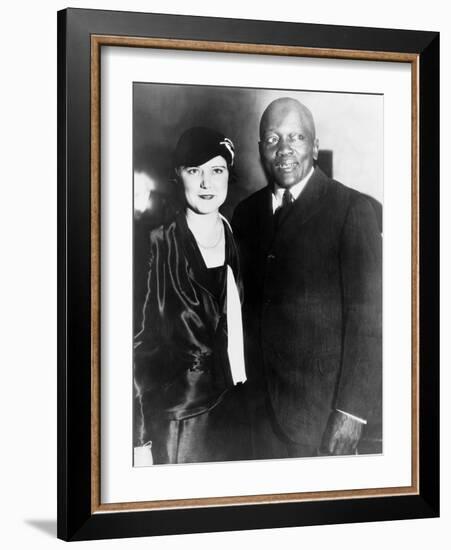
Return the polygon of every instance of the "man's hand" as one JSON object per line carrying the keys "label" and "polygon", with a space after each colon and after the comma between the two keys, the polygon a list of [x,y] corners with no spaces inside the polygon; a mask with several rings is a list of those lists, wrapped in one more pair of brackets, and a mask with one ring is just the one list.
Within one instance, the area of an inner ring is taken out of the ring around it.
{"label": "man's hand", "polygon": [[323,436],[320,450],[320,454],[333,455],[346,455],[355,454],[356,449],[362,433],[363,423],[338,411],[333,411],[330,415]]}

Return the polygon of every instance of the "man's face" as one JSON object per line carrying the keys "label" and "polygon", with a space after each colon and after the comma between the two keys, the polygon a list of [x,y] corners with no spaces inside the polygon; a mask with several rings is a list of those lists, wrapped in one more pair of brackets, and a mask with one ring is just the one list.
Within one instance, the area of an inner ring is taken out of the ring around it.
{"label": "man's face", "polygon": [[280,101],[270,106],[263,116],[259,146],[262,163],[269,180],[284,188],[288,188],[297,183],[308,174],[318,154],[318,142],[315,137],[315,132],[312,120],[304,111],[301,105],[293,101],[286,102]]}

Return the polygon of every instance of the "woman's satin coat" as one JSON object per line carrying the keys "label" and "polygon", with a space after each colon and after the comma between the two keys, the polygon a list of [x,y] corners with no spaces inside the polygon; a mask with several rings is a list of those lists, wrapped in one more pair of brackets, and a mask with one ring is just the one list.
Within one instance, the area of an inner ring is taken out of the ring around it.
{"label": "woman's satin coat", "polygon": [[[135,393],[138,400],[138,417],[135,421],[135,445],[142,445],[152,438],[151,427],[156,418],[165,421],[186,419],[211,409],[222,400],[226,391],[233,386],[227,351],[226,276],[219,293],[215,293],[211,285],[208,270],[194,238],[188,227],[184,213],[179,213],[171,223],[151,231],[147,294],[143,308],[143,318],[141,330],[135,338],[134,365],[134,377]],[[226,242],[226,264],[231,266],[240,292],[241,288],[237,249],[228,224],[224,223]]]}

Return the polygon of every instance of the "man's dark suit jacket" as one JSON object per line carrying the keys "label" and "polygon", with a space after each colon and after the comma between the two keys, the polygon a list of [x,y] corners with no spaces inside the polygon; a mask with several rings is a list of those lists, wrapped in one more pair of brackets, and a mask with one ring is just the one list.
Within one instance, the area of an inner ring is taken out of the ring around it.
{"label": "man's dark suit jacket", "polygon": [[271,187],[265,187],[237,205],[232,223],[235,237],[239,243],[244,283],[243,318],[248,379],[251,383],[265,388],[277,427],[290,442],[319,448],[330,411],[338,409],[372,422],[381,418],[382,342],[382,250],[381,235],[374,209],[365,196],[327,177],[319,168],[315,168],[312,176],[286,216],[276,230],[273,220]]}

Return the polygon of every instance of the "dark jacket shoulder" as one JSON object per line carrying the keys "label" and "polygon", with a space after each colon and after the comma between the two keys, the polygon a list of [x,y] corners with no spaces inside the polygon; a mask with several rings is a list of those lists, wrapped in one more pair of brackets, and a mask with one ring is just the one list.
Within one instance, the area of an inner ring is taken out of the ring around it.
{"label": "dark jacket shoulder", "polygon": [[248,214],[249,212],[254,211],[263,205],[268,200],[268,196],[272,193],[268,185],[264,187],[253,193],[240,202],[235,208],[232,220],[232,225],[236,218],[243,214]]}
{"label": "dark jacket shoulder", "polygon": [[360,216],[374,219],[380,233],[382,233],[383,225],[383,211],[382,204],[375,198],[343,184],[335,180],[330,180],[332,185],[335,187],[338,199],[346,205],[346,212],[347,216],[351,215],[360,215]]}
{"label": "dark jacket shoulder", "polygon": [[[367,211],[371,216],[375,214],[380,232],[382,232],[382,204],[372,197],[345,185],[340,182],[329,177],[318,167],[316,167],[307,186],[316,188],[316,197],[311,199],[318,205],[318,201],[327,201],[330,209],[337,216],[345,217],[349,208],[360,208]],[[254,227],[261,214],[265,209],[270,208],[271,194],[271,189],[268,185],[255,192],[239,203],[235,209],[232,221],[232,227],[238,236],[243,232]],[[303,200],[304,190],[298,200]]]}
{"label": "dark jacket shoulder", "polygon": [[175,228],[176,222],[176,218],[171,219],[173,220],[167,221],[156,227],[151,230],[149,237],[151,243],[156,243],[165,239],[168,234]]}
{"label": "dark jacket shoulder", "polygon": [[346,218],[351,214],[358,212],[363,217],[367,216],[376,220],[379,232],[382,232],[382,205],[377,199],[359,191],[327,176],[321,169],[317,167],[312,176],[312,184],[322,186],[326,191],[324,198],[328,197],[330,202],[329,206],[331,212],[340,217]]}
{"label": "dark jacket shoulder", "polygon": [[267,207],[271,192],[269,186],[266,186],[261,189],[253,193],[238,204],[235,209],[232,217],[231,224],[234,233],[237,238],[240,239],[244,232],[247,232],[249,228],[255,227],[261,214]]}

